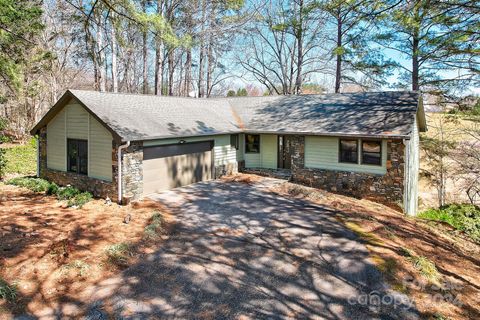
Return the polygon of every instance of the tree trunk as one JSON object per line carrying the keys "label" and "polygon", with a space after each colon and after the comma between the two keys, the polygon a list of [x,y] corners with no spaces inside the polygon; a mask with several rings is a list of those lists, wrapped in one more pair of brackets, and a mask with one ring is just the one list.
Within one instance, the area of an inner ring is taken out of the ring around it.
{"label": "tree trunk", "polygon": [[169,51],[168,58],[168,71],[169,75],[168,82],[168,94],[169,96],[173,96],[173,92],[174,74],[174,63],[175,53],[173,48],[172,47]]}
{"label": "tree trunk", "polygon": [[299,23],[299,28],[297,31],[297,40],[298,44],[297,51],[297,72],[295,86],[295,90],[294,90],[296,94],[301,94],[302,86],[302,75],[303,53],[303,0],[299,0],[299,6],[298,10],[299,18],[298,25]]}
{"label": "tree trunk", "polygon": [[418,91],[419,89],[419,65],[418,52],[419,42],[418,37],[414,35],[412,43],[412,90],[414,91]]}
{"label": "tree trunk", "polygon": [[117,46],[116,31],[114,25],[114,13],[112,13],[111,18],[111,62],[112,84],[112,91],[116,93],[117,91],[118,93],[118,78],[117,57]]}
{"label": "tree trunk", "polygon": [[205,32],[206,14],[207,0],[202,0],[202,19],[200,23],[201,23],[202,27],[201,26],[200,45],[199,61],[198,80],[198,97],[203,97],[204,95],[204,78],[203,80],[204,74],[204,58],[206,53],[205,38]]}
{"label": "tree trunk", "polygon": [[186,53],[185,70],[185,77],[184,90],[185,96],[189,96],[191,84],[191,73],[192,57],[192,53],[191,48],[188,48]]}
{"label": "tree trunk", "polygon": [[97,49],[98,54],[97,59],[98,81],[99,89],[100,92],[104,92],[106,91],[106,87],[105,82],[106,82],[105,59],[105,53],[103,41],[103,35],[102,24],[100,23],[97,29],[96,37],[97,43]]}
{"label": "tree trunk", "polygon": [[[147,32],[145,29],[142,34],[143,54],[142,56],[143,60],[143,92],[144,94],[148,94],[149,90],[148,85],[148,37]],[[143,12],[147,12],[146,8],[147,6],[147,2],[148,1],[144,0],[142,4],[143,6]]]}
{"label": "tree trunk", "polygon": [[[154,91],[155,95],[162,95],[163,63],[163,43],[161,38],[161,34],[156,35],[156,45],[155,50],[156,54],[155,59],[155,86]],[[157,14],[163,17],[164,12],[163,11],[163,0],[157,0]]]}
{"label": "tree trunk", "polygon": [[212,88],[212,78],[214,62],[213,52],[211,40],[208,47],[207,56],[207,70],[206,89],[206,97],[210,97],[211,92]]}
{"label": "tree trunk", "polygon": [[[335,88],[335,93],[339,93],[340,92],[342,68],[342,57],[341,52],[337,51],[336,60],[336,67]],[[340,17],[340,11],[338,11],[337,20],[337,50],[341,50],[342,44],[342,22],[343,22]]]}

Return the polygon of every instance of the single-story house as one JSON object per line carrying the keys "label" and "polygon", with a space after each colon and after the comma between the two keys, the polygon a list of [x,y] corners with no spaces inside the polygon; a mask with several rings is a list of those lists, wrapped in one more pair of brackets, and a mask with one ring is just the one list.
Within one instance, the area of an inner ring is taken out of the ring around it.
{"label": "single-story house", "polygon": [[70,184],[91,192],[96,196],[122,201],[139,198],[156,192],[254,168],[262,170],[286,169],[294,182],[360,197],[367,197],[383,203],[400,207],[408,214],[415,214],[417,206],[419,159],[419,131],[426,131],[426,122],[420,93],[414,92],[380,92],[287,96],[243,97],[202,99],[68,90],[30,132],[39,138],[38,175],[62,185]]}

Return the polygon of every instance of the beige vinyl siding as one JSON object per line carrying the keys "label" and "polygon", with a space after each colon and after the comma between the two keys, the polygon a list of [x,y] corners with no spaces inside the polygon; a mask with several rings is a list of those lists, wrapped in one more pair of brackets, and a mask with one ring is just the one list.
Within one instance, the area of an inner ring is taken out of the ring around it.
{"label": "beige vinyl siding", "polygon": [[[345,171],[359,172],[377,174],[386,174],[386,169],[387,145],[385,140],[382,141],[382,151],[381,160],[382,166],[357,164],[339,163],[339,137],[333,137],[307,136],[305,139],[305,168],[313,168],[330,170]],[[359,148],[362,146],[359,142]]]}
{"label": "beige vinyl siding", "polygon": [[88,127],[89,123],[89,113],[81,106],[78,104],[72,103],[65,106],[67,118],[67,138],[76,139],[81,139],[88,140],[89,131]]}
{"label": "beige vinyl siding", "polygon": [[218,135],[214,136],[203,136],[180,138],[173,138],[158,140],[144,141],[144,147],[172,144],[180,143],[178,142],[183,139],[186,143],[190,142],[206,141],[213,140],[214,142],[214,161],[215,165],[222,165],[230,163],[235,163],[237,160],[237,151],[234,146],[230,146],[230,135]]}
{"label": "beige vinyl siding", "polygon": [[261,149],[262,167],[266,168],[277,169],[277,160],[278,156],[277,147],[277,135],[261,135]]}
{"label": "beige vinyl siding", "polygon": [[[268,168],[277,169],[277,159],[278,155],[277,148],[277,135],[261,134],[260,137],[260,153],[244,153],[245,163],[245,168]],[[244,144],[242,150],[246,150]],[[243,136],[243,141],[245,138]]]}
{"label": "beige vinyl siding", "polygon": [[55,170],[66,171],[66,113],[64,108],[47,124],[47,167]]}
{"label": "beige vinyl siding", "polygon": [[89,142],[88,146],[89,176],[100,179],[111,181],[112,179],[112,136],[110,132],[92,116],[89,114]]}
{"label": "beige vinyl siding", "polygon": [[416,118],[411,135],[411,139],[407,142],[406,151],[406,160],[405,183],[404,210],[406,214],[413,215],[417,214],[418,204],[418,185],[419,165],[420,161],[419,156],[419,138],[418,123]]}
{"label": "beige vinyl siding", "polygon": [[47,166],[51,169],[63,171],[67,171],[67,138],[76,139],[88,140],[88,176],[94,178],[110,181],[112,181],[112,144],[113,138],[110,132],[81,106],[73,101],[64,107],[47,125]]}

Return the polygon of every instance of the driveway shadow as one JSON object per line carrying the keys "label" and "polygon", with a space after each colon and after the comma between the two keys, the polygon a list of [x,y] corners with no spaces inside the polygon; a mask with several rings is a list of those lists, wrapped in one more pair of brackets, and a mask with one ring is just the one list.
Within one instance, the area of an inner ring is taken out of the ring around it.
{"label": "driveway shadow", "polygon": [[105,310],[104,305],[111,305],[114,317],[135,319],[152,318],[213,319],[225,318],[254,319],[316,318],[328,319],[417,319],[418,313],[405,296],[394,292],[383,282],[381,273],[367,260],[368,251],[356,236],[335,219],[335,212],[302,200],[290,200],[268,192],[263,184],[228,183],[217,181],[196,184],[151,196],[175,210],[178,225],[172,236],[148,259],[127,269],[116,277],[104,281],[87,292],[92,302],[88,315],[99,318],[110,316]]}

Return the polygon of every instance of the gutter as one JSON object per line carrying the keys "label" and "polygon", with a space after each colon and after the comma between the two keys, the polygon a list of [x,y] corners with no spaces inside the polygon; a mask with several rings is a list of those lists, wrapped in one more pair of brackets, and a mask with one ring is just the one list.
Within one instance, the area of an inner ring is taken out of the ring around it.
{"label": "gutter", "polygon": [[118,199],[117,203],[122,204],[122,155],[122,151],[130,146],[130,141],[128,141],[124,144],[119,146],[117,152],[118,169],[117,170],[118,176],[117,180],[118,186]]}

